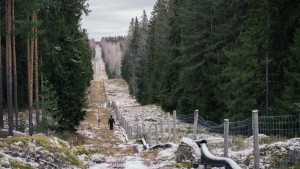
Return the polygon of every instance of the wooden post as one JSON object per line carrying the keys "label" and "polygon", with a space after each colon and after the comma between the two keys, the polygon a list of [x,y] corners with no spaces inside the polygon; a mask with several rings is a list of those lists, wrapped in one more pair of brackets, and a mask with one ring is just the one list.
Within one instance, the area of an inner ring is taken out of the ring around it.
{"label": "wooden post", "polygon": [[133,127],[131,126],[129,127],[130,131],[130,138],[133,139]]}
{"label": "wooden post", "polygon": [[119,114],[117,106],[115,108],[116,119],[118,120],[119,118]]}
{"label": "wooden post", "polygon": [[139,129],[140,125],[138,123],[136,133],[137,137],[140,133]]}
{"label": "wooden post", "polygon": [[123,119],[123,128],[126,132],[126,122],[124,116]]}
{"label": "wooden post", "polygon": [[164,140],[164,130],[163,123],[162,119],[160,119],[160,123],[161,135],[161,141],[163,144]]}
{"label": "wooden post", "polygon": [[127,122],[125,118],[124,119],[124,128],[126,135],[127,133],[127,127],[126,129],[127,125]]}
{"label": "wooden post", "polygon": [[194,119],[193,134],[194,140],[198,139],[196,137],[198,125],[198,112],[200,111],[196,110],[195,111],[194,115]]}
{"label": "wooden post", "polygon": [[127,136],[129,132],[128,131],[128,123],[126,119],[125,122],[125,129]]}
{"label": "wooden post", "polygon": [[129,124],[128,126],[128,138],[131,139],[130,130],[131,126]]}
{"label": "wooden post", "polygon": [[100,128],[100,111],[98,107],[98,128]]}
{"label": "wooden post", "polygon": [[139,135],[142,135],[142,131],[141,127],[142,129],[141,125],[138,125],[139,129],[138,127],[139,133]]}
{"label": "wooden post", "polygon": [[127,122],[127,133],[130,137],[130,125],[128,121]]}
{"label": "wooden post", "polygon": [[300,112],[298,115],[298,126],[299,134],[298,137],[300,134]]}
{"label": "wooden post", "polygon": [[252,121],[253,137],[253,141],[254,155],[253,153],[254,157],[254,169],[258,169],[260,168],[259,161],[260,163],[259,150],[259,132],[258,115],[258,110],[253,110],[252,113]]}
{"label": "wooden post", "polygon": [[228,142],[229,128],[229,121],[228,119],[224,119],[224,157],[228,157]]}
{"label": "wooden post", "polygon": [[122,128],[122,116],[120,116],[119,124]]}
{"label": "wooden post", "polygon": [[127,122],[127,133],[130,137],[130,125],[128,121]]}
{"label": "wooden post", "polygon": [[176,110],[174,110],[173,113],[173,142],[176,143]]}
{"label": "wooden post", "polygon": [[152,144],[152,125],[150,125],[149,128],[149,143],[148,143],[151,148]]}
{"label": "wooden post", "polygon": [[168,111],[167,116],[168,130],[168,137],[170,141],[171,138],[171,125],[170,118],[170,114]]}
{"label": "wooden post", "polygon": [[124,116],[122,122],[123,120],[123,126],[122,126],[125,131],[125,121]]}
{"label": "wooden post", "polygon": [[155,127],[155,132],[156,142],[156,146],[158,143],[158,124],[156,122]]}
{"label": "wooden post", "polygon": [[127,122],[125,118],[124,119],[124,128],[126,135],[127,133]]}
{"label": "wooden post", "polygon": [[142,134],[145,134],[145,125],[146,124],[142,123]]}

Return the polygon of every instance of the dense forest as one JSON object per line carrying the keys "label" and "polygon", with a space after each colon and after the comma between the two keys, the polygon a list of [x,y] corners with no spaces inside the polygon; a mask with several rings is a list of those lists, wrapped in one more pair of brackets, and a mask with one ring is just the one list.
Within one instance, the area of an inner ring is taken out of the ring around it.
{"label": "dense forest", "polygon": [[19,130],[22,128],[19,115],[19,111],[28,111],[28,115],[21,118],[29,122],[29,134],[32,135],[35,130],[42,130],[46,132],[48,128],[60,131],[75,131],[80,121],[84,118],[85,112],[83,109],[85,105],[85,91],[92,78],[92,68],[91,61],[92,53],[86,31],[81,29],[80,21],[83,14],[88,14],[89,10],[84,0],[1,0],[0,5],[0,26],[1,30],[0,47],[1,54],[0,65],[0,128],[3,128],[5,115],[7,112],[8,120],[9,135],[13,135],[13,130]]}
{"label": "dense forest", "polygon": [[229,1],[223,0],[158,0],[154,7],[149,21],[145,12],[141,18],[133,18],[130,23],[128,34],[128,38],[121,69],[123,78],[129,83],[131,92],[143,105],[152,103],[160,105],[167,111],[176,109],[179,113],[186,114],[192,113],[195,109],[199,109],[200,115],[212,119],[221,120],[225,118],[230,118],[234,120],[242,119],[250,116],[253,109],[258,109],[261,115],[298,114],[300,105],[300,2],[295,0],[264,0],[260,1],[238,0]]}
{"label": "dense forest", "polygon": [[124,44],[126,40],[123,36],[118,36],[114,37],[102,37],[101,41],[100,42],[102,56],[104,60],[106,68],[105,68],[109,78],[120,78],[121,76],[121,62],[124,51]]}

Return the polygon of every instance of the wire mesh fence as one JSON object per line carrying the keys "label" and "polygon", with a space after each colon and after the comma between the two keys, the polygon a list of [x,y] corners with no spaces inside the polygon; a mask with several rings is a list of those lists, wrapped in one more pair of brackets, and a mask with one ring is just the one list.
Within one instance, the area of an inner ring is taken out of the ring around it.
{"label": "wire mesh fence", "polygon": [[[225,142],[225,136],[223,139],[224,129],[224,123],[219,124],[210,120],[206,120],[197,113],[199,112],[195,110],[195,114],[178,114],[174,110],[173,115],[169,113],[166,115],[158,117],[153,117],[134,123],[130,122],[130,115],[127,116],[120,113],[120,111],[115,103],[111,105],[114,111],[113,111],[121,126],[125,131],[129,139],[137,139],[144,138],[146,142],[149,146],[153,146],[162,143],[168,142],[179,143],[179,141],[182,137],[206,139],[210,139],[210,145],[217,149],[223,147],[222,143]],[[252,143],[253,138],[258,138],[257,134],[253,134],[253,121],[258,122],[258,128],[259,134],[264,134],[268,136],[272,136],[270,142],[281,140],[283,138],[294,138],[300,136],[300,114],[298,115],[266,116],[260,116],[254,120],[253,117],[247,118],[243,120],[233,122],[229,121],[229,129],[230,143],[233,149],[240,147],[243,147],[252,152],[251,146],[256,144]],[[295,164],[290,164],[294,160],[287,161],[286,159],[275,164],[281,168],[287,168],[290,166],[295,166]],[[246,139],[246,144],[250,145],[244,145],[245,141],[239,141],[238,138],[244,138],[246,137],[250,137]],[[256,156],[254,152],[253,156]]]}
{"label": "wire mesh fence", "polygon": [[[130,132],[130,134],[135,135],[143,133],[149,135],[150,130],[152,135],[157,132],[158,132],[158,140],[164,140],[163,136],[169,139],[165,139],[171,141],[174,134],[174,126],[175,124],[175,131],[179,134],[177,138],[178,139],[183,136],[192,138],[195,127],[195,114],[176,114],[176,123],[174,124],[174,118],[170,114],[167,118],[161,119],[160,123],[158,119],[157,122],[142,122],[145,126],[142,132],[142,124],[135,124],[137,125],[129,124],[124,123],[124,129]],[[287,138],[292,138],[300,136],[300,115],[293,115],[271,116],[258,116],[259,130],[259,134],[264,134],[268,136],[279,136]],[[252,118],[248,118],[243,120],[234,122],[229,121],[229,136],[249,137],[252,136]],[[204,130],[209,133],[214,133],[222,135],[224,134],[224,123],[219,124],[209,120],[206,120],[202,117],[197,115],[198,119],[196,119],[196,130]],[[112,106],[115,111],[114,112],[118,119],[120,115],[117,107],[114,103]],[[157,131],[155,131],[155,125],[159,125]]]}
{"label": "wire mesh fence", "polygon": [[[280,136],[288,138],[299,137],[300,135],[300,115],[283,115],[281,116],[262,116],[258,117],[259,125],[259,132],[260,134],[264,134],[268,136]],[[251,118],[247,118],[247,119],[240,121],[233,122],[229,122],[229,135],[234,136],[243,136],[248,137],[252,135],[252,120]],[[198,123],[200,128],[204,128],[209,132],[222,134],[224,131],[224,123],[220,124],[216,124],[215,122],[205,120],[200,116],[199,115]]]}

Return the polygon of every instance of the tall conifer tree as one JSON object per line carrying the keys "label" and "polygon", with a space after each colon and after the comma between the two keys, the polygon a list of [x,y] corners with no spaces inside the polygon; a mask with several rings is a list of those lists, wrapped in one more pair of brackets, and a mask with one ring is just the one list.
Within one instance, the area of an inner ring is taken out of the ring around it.
{"label": "tall conifer tree", "polygon": [[11,137],[13,134],[13,121],[12,94],[12,0],[6,0],[6,74],[7,80],[6,78],[7,84],[7,99],[8,117],[8,121],[9,133],[8,133]]}

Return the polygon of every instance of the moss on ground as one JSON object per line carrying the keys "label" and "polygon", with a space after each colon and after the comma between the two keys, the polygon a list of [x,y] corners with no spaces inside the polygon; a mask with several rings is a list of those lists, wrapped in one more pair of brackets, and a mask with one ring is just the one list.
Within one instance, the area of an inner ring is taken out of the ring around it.
{"label": "moss on ground", "polygon": [[29,165],[27,165],[15,160],[10,160],[10,164],[12,169],[31,169],[33,168]]}
{"label": "moss on ground", "polygon": [[[32,142],[34,143],[38,146],[40,146],[44,147],[44,149],[52,153],[60,152],[65,154],[66,156],[66,160],[67,160],[72,164],[76,166],[81,168],[85,168],[84,164],[80,161],[76,155],[71,151],[70,152],[70,147],[65,143],[62,141],[58,140],[59,145],[53,145],[53,143],[51,143],[49,137],[43,136],[24,136],[20,137],[15,137],[3,139],[0,140],[0,147],[4,148],[5,147],[9,147],[10,144],[21,141],[24,145],[28,144],[28,142]],[[18,163],[16,162],[12,162],[17,166]],[[22,166],[25,167],[27,166]]]}

